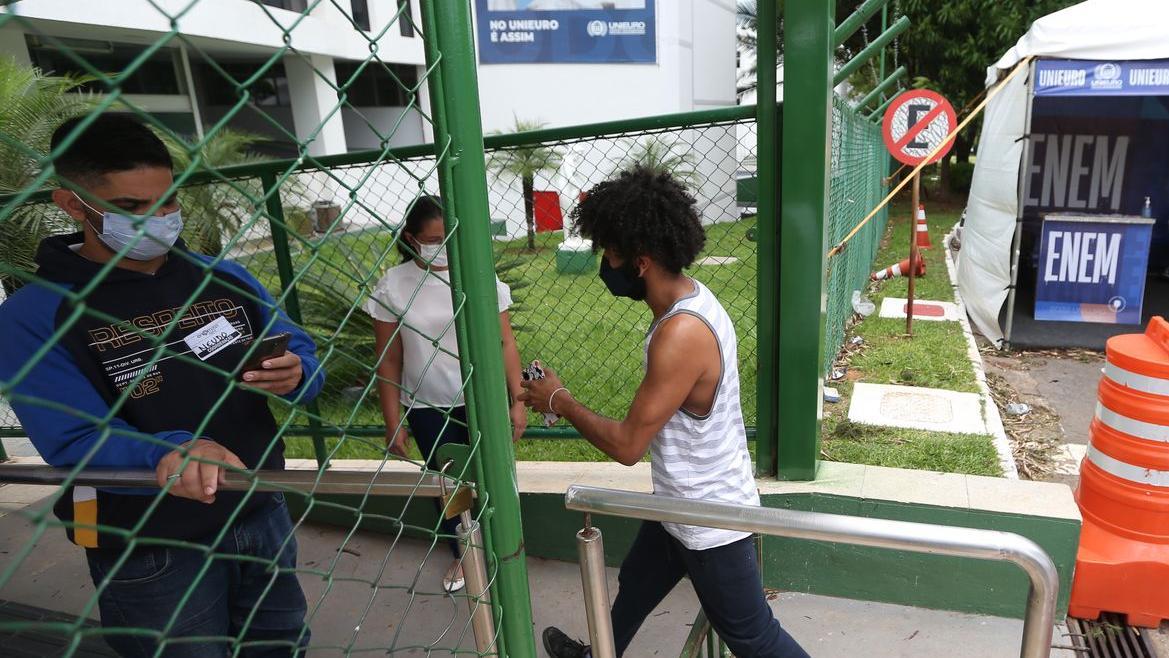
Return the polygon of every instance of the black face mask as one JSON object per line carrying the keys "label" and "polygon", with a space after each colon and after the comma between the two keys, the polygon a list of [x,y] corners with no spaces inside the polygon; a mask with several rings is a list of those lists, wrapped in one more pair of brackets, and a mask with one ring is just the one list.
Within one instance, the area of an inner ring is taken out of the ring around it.
{"label": "black face mask", "polygon": [[646,297],[646,282],[638,273],[633,259],[629,259],[620,268],[613,268],[609,263],[607,258],[602,257],[599,275],[611,294],[617,297],[625,297],[638,301],[643,301]]}

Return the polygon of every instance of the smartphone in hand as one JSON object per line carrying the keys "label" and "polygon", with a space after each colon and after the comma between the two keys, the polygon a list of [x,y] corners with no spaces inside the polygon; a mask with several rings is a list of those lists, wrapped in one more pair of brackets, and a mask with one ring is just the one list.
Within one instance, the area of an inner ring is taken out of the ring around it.
{"label": "smartphone in hand", "polygon": [[283,332],[265,338],[261,340],[243,366],[241,373],[262,368],[262,363],[267,359],[283,355],[287,350],[291,334],[287,332]]}

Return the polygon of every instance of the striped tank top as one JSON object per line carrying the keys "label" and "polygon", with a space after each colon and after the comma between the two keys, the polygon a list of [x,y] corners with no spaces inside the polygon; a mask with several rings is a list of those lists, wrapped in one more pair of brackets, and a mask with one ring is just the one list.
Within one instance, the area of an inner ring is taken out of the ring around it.
{"label": "striped tank top", "polygon": [[[737,340],[734,326],[725,310],[710,290],[700,282],[694,281],[694,292],[676,302],[649,330],[646,341],[646,363],[648,367],[648,351],[656,328],[667,319],[682,314],[691,315],[703,321],[716,337],[721,356],[722,371],[709,414],[698,416],[682,409],[675,412],[650,443],[652,477],[655,494],[692,499],[758,506],[760,501],[753,474],[740,402],[740,384],[737,362]],[[688,549],[703,550],[723,546],[747,537],[749,533],[668,523],[663,523],[664,528]]]}

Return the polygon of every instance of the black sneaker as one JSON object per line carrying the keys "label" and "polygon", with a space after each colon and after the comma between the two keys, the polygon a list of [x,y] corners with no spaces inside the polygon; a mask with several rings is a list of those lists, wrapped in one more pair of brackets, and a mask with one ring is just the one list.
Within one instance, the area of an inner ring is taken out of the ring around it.
{"label": "black sneaker", "polygon": [[542,637],[545,650],[550,658],[591,658],[589,647],[578,641],[573,640],[557,628],[549,626],[543,632]]}

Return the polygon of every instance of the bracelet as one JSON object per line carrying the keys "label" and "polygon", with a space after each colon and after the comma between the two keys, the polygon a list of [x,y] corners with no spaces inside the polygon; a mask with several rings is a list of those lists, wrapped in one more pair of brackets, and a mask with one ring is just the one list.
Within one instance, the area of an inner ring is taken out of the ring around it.
{"label": "bracelet", "polygon": [[571,395],[570,391],[565,387],[560,387],[553,391],[549,398],[548,406],[551,413],[556,413],[553,407],[553,403],[555,396],[560,392],[566,392]]}

